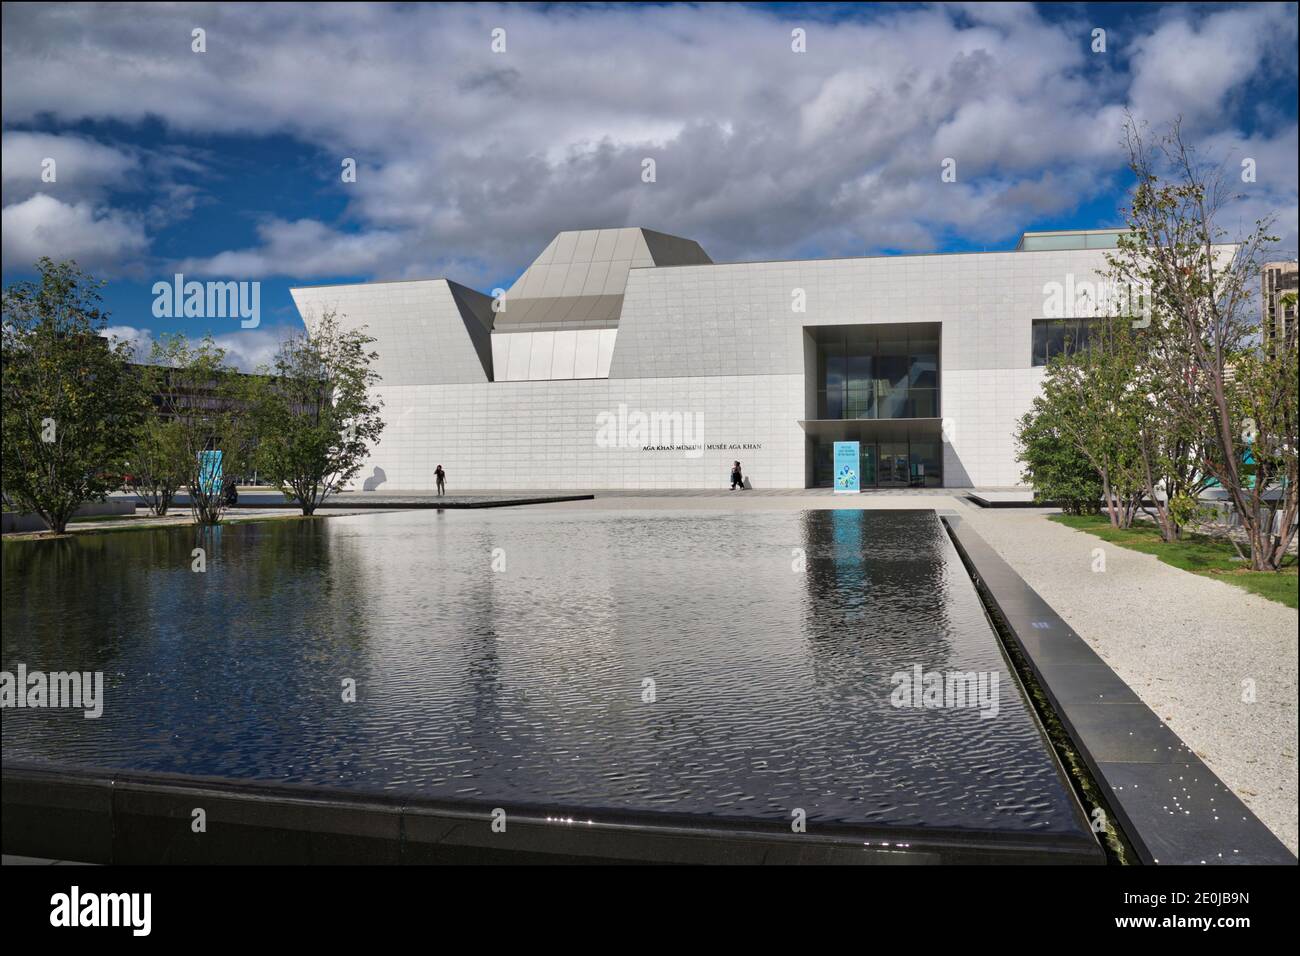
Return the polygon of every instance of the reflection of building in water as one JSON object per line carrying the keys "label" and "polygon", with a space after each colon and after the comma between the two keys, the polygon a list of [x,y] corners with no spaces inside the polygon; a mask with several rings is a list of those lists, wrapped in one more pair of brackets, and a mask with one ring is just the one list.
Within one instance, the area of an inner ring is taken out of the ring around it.
{"label": "reflection of building in water", "polygon": [[[880,665],[866,679],[877,681],[885,669],[921,662],[929,666],[946,666],[951,652],[949,640],[953,628],[975,616],[978,605],[968,580],[954,579],[953,573],[965,571],[949,562],[951,545],[932,511],[835,509],[803,512],[802,519],[807,565],[806,576],[805,625],[814,661],[837,670],[868,655]],[[962,613],[953,616],[954,602]]]}
{"label": "reflection of building in water", "polygon": [[[620,640],[620,635],[636,632],[636,623],[622,621],[616,591],[617,566],[599,558],[620,550],[607,525],[577,517],[573,541],[582,547],[555,549],[554,539],[529,533],[529,520],[518,512],[423,511],[390,516],[359,516],[370,532],[363,538],[347,533],[349,518],[335,519],[330,542],[334,565],[356,580],[348,592],[364,622],[365,652],[377,672],[401,676],[401,683],[386,689],[439,725],[452,744],[441,756],[445,776],[478,771],[470,742],[506,727],[515,735],[511,746],[540,753],[555,745],[566,729],[550,719],[560,701],[591,674],[609,675],[622,669],[635,640]],[[589,696],[611,706],[617,703],[606,692]]]}

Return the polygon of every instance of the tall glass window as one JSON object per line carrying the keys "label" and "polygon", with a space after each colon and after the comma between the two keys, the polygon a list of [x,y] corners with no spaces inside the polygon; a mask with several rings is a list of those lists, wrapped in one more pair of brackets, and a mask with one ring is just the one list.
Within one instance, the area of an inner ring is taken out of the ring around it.
{"label": "tall glass window", "polygon": [[817,347],[817,418],[822,419],[939,418],[939,365],[940,343],[938,324],[920,324],[865,326],[833,326],[810,329]]}

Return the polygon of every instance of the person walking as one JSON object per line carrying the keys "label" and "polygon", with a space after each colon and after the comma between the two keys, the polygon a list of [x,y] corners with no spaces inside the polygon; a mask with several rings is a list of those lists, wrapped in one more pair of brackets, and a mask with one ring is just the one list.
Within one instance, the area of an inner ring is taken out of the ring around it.
{"label": "person walking", "polygon": [[443,495],[445,491],[445,478],[446,474],[440,463],[436,468],[435,473],[437,492],[438,495]]}
{"label": "person walking", "polygon": [[736,490],[738,485],[744,491],[744,484],[741,463],[735,460],[731,473],[731,486],[730,490]]}

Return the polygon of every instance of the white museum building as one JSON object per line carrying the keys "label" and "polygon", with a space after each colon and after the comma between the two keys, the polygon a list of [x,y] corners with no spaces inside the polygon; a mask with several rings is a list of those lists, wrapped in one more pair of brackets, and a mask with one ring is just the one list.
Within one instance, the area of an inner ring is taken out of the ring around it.
{"label": "white museum building", "polygon": [[1118,230],[1025,233],[1012,251],[881,256],[816,260],[715,263],[695,241],[638,228],[561,231],[505,293],[494,298],[444,278],[295,288],[292,295],[306,324],[333,310],[344,328],[364,327],[374,340],[386,428],[353,488],[385,491],[430,490],[440,463],[453,491],[524,489],[698,489],[726,487],[736,459],[756,489],[830,486],[834,441],[859,441],[861,487],[1010,487],[1022,484],[1013,432],[1038,391],[1047,357],[1087,332],[1082,302],[1104,283],[1105,251],[1114,247]]}

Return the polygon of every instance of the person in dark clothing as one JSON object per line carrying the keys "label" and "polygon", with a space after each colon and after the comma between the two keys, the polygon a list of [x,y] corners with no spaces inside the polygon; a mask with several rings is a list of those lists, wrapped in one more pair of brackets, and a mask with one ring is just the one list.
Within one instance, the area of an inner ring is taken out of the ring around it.
{"label": "person in dark clothing", "polygon": [[731,473],[731,486],[730,490],[735,490],[738,486],[744,491],[744,484],[741,463],[735,460]]}
{"label": "person in dark clothing", "polygon": [[237,504],[238,499],[238,495],[236,483],[234,477],[227,477],[224,483],[223,492],[226,506],[233,506]]}
{"label": "person in dark clothing", "polygon": [[437,490],[437,494],[440,495],[444,494],[445,490],[445,472],[442,466],[439,464],[435,470],[435,474]]}

